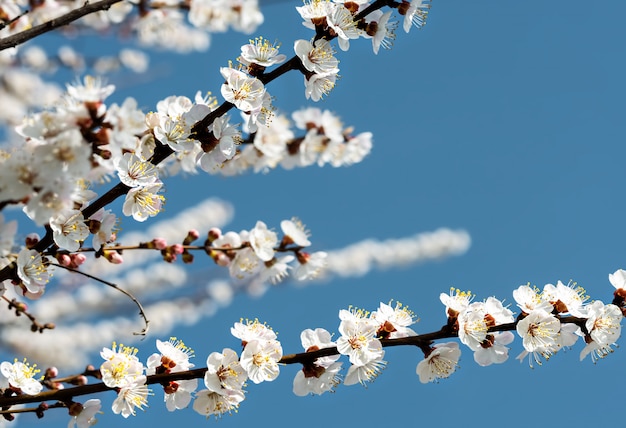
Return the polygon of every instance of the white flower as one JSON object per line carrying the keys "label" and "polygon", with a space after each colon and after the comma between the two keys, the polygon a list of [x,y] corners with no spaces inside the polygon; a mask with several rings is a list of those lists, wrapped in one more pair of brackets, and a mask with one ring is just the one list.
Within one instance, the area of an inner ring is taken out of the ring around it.
{"label": "white flower", "polygon": [[194,367],[194,364],[189,362],[189,358],[194,356],[194,351],[188,347],[180,340],[172,336],[167,343],[156,339],[156,346],[160,353],[161,354],[154,354],[149,357],[147,365],[149,369],[146,374],[150,375],[155,374],[155,368],[162,366],[165,370],[184,371]]}
{"label": "white flower", "polygon": [[97,422],[95,415],[100,412],[101,406],[101,401],[98,399],[88,399],[82,406],[82,410],[78,415],[72,416],[68,425],[68,428],[88,428],[95,425]]}
{"label": "white flower", "polygon": [[196,393],[196,397],[193,406],[194,411],[202,415],[208,416],[213,415],[220,416],[227,412],[229,413],[238,408],[240,402],[244,400],[245,398],[243,391],[233,390],[224,390],[222,394],[208,390],[201,390]]}
{"label": "white flower", "polygon": [[626,291],[626,270],[620,269],[619,269],[612,274],[609,274],[609,280],[612,285],[618,290],[622,289]]}
{"label": "white flower", "polygon": [[125,153],[122,158],[116,159],[115,166],[117,170],[118,176],[121,182],[130,187],[140,187],[149,185],[158,181],[158,172],[155,166],[149,162],[143,161],[133,153]]}
{"label": "white flower", "polygon": [[493,363],[498,364],[504,363],[508,358],[508,347],[504,346],[510,343],[514,340],[514,335],[508,331],[497,333],[487,335],[487,340],[483,342],[483,347],[475,350],[474,355],[474,359],[476,363],[482,366],[487,366],[493,364]]}
{"label": "white flower", "polygon": [[332,391],[334,387],[340,383],[339,371],[340,371],[343,363],[336,362],[324,368],[317,366],[317,370],[312,370],[308,371],[304,368],[296,373],[293,383],[293,391],[295,395],[304,396],[311,394],[321,395],[325,392]]}
{"label": "white flower", "polygon": [[384,351],[379,359],[372,360],[362,365],[353,365],[349,368],[344,380],[344,385],[349,386],[359,383],[365,386],[365,382],[373,382],[374,380],[386,366],[386,362],[381,360],[384,355]]}
{"label": "white flower", "polygon": [[[331,355],[333,356],[321,357],[310,363],[303,364],[303,368],[297,373],[293,383],[293,390],[296,395],[303,396],[313,393],[319,395],[325,392],[330,391],[340,382],[339,372],[343,363],[336,362],[340,355]],[[316,330],[306,329],[301,334],[301,342],[306,352],[312,352],[322,349],[334,347],[335,343],[331,340],[331,336],[329,332],[321,328],[314,329]]]}
{"label": "white flower", "polygon": [[449,342],[435,345],[425,359],[419,362],[416,369],[416,372],[421,382],[426,383],[449,377],[457,368],[461,352],[456,342]]}
{"label": "white flower", "polygon": [[588,343],[581,353],[580,360],[584,359],[587,354],[592,353],[592,357],[594,361],[607,355],[613,351],[611,347],[619,337],[621,333],[621,321],[623,317],[620,308],[612,304],[605,305],[600,301],[595,301],[588,306],[588,318],[585,325],[588,332]]}
{"label": "white flower", "polygon": [[528,285],[522,285],[513,291],[513,296],[521,310],[527,314],[537,310],[542,310],[547,312],[551,312],[553,308],[551,302],[546,301],[542,293],[540,293],[538,289],[532,288]]}
{"label": "white flower", "polygon": [[526,351],[533,354],[535,362],[541,365],[540,356],[546,359],[559,350],[559,339],[561,324],[559,320],[553,315],[543,310],[532,310],[525,318],[518,322],[516,329],[518,333],[523,340],[523,345]]}
{"label": "white flower", "polygon": [[249,342],[255,340],[264,340],[268,341],[275,340],[277,337],[275,332],[270,328],[264,324],[261,323],[256,319],[252,321],[248,320],[244,323],[244,321],[235,323],[233,327],[231,327],[231,333],[234,337],[239,338],[244,346]]}
{"label": "white flower", "polygon": [[356,39],[360,37],[362,33],[358,28],[356,23],[353,19],[351,12],[347,8],[342,5],[337,5],[327,17],[328,26],[334,30],[338,37],[339,46],[343,51],[347,51],[349,48],[349,39]]}
{"label": "white flower", "polygon": [[[168,385],[164,386],[164,400],[168,411],[172,412],[178,409],[182,409],[187,407],[191,401],[193,392],[197,389],[198,381],[197,379],[186,380],[170,381]],[[172,370],[173,373],[180,370]]]}
{"label": "white flower", "polygon": [[408,327],[415,322],[413,319],[414,314],[405,306],[398,302],[396,302],[395,308],[381,302],[378,310],[371,313],[371,318],[376,321],[379,325],[377,333],[378,337],[385,338],[397,338],[417,335],[414,331]]}
{"label": "white flower", "polygon": [[449,295],[444,293],[440,293],[440,301],[445,305],[446,309],[446,317],[456,318],[458,314],[466,310],[469,306],[473,298],[473,294],[469,291],[465,292],[458,289],[451,288]]}
{"label": "white flower", "polygon": [[33,395],[40,393],[43,389],[43,385],[33,377],[41,371],[36,369],[36,365],[30,366],[24,361],[23,363],[16,360],[13,364],[8,362],[2,362],[0,365],[0,372],[8,381],[11,387],[20,389],[24,394]]}
{"label": "white flower", "polygon": [[50,276],[49,268],[45,262],[47,261],[40,253],[35,250],[31,250],[24,248],[18,253],[17,264],[17,272],[18,276],[28,291],[35,294],[41,291],[45,286],[49,280]]}
{"label": "white flower", "polygon": [[242,280],[256,276],[263,268],[263,263],[252,248],[243,248],[245,249],[238,250],[235,257],[229,265],[229,272],[232,277]]}
{"label": "white flower", "polygon": [[319,39],[314,42],[314,44],[306,40],[297,40],[294,44],[294,49],[295,53],[300,59],[304,67],[309,71],[315,73],[322,74],[339,73],[338,65],[339,61],[334,57],[335,52],[329,42],[325,39]]}
{"label": "white flower", "polygon": [[229,125],[229,115],[224,115],[215,119],[210,128],[216,140],[215,147],[202,149],[207,151],[200,152],[198,162],[203,170],[210,173],[218,172],[224,162],[233,158],[236,152],[236,144],[241,141],[240,133],[235,126]]}
{"label": "white flower", "polygon": [[326,259],[327,253],[320,251],[311,254],[300,251],[296,254],[299,264],[293,271],[293,276],[296,280],[301,281],[314,278],[319,274],[326,265]]}
{"label": "white flower", "polygon": [[89,235],[89,229],[85,222],[82,212],[78,210],[71,210],[71,211],[59,214],[59,215],[50,220],[50,226],[53,232],[53,238],[56,244],[61,248],[72,252],[76,251],[80,248],[81,244]]}
{"label": "white flower", "polygon": [[101,102],[115,91],[115,85],[104,85],[102,78],[90,76],[85,76],[83,85],[79,81],[71,85],[67,84],[67,93],[75,100],[81,102]]}
{"label": "white flower", "polygon": [[10,253],[13,248],[14,243],[14,239],[17,229],[17,222],[18,221],[14,220],[7,222],[4,221],[4,217],[0,212],[0,257],[6,257]]}
{"label": "white flower", "polygon": [[250,232],[249,237],[250,244],[254,251],[259,258],[264,261],[270,261],[274,256],[274,247],[277,245],[278,241],[276,233],[268,229],[264,222],[258,220],[255,226]]}
{"label": "white flower", "polygon": [[283,280],[288,275],[288,271],[292,267],[287,264],[293,261],[294,257],[290,255],[286,255],[278,258],[274,258],[264,263],[263,268],[259,274],[258,280],[263,283],[268,281],[274,284],[276,284]]}
{"label": "white flower", "polygon": [[114,241],[115,237],[113,230],[117,222],[117,217],[109,210],[102,208],[92,215],[89,219],[93,225],[94,223],[99,224],[92,231],[94,235],[92,239],[92,244],[95,249],[98,250],[105,244]]}
{"label": "white flower", "polygon": [[589,297],[585,295],[586,291],[582,288],[573,283],[566,285],[559,281],[558,281],[556,286],[552,284],[545,284],[542,295],[544,299],[550,302],[559,313],[569,313],[574,316],[581,317],[586,317],[586,310],[584,303]]}
{"label": "white flower", "polygon": [[214,352],[209,355],[207,359],[207,371],[204,377],[205,386],[211,391],[222,394],[224,390],[241,390],[247,378],[246,372],[241,365],[236,352],[226,347],[221,353]]}
{"label": "white flower", "polygon": [[120,389],[117,396],[112,405],[112,409],[115,414],[121,414],[124,418],[128,418],[130,415],[135,416],[135,407],[144,410],[145,405],[147,407],[147,398],[151,393],[146,384],[146,376],[139,376],[130,383]]}
{"label": "white flower", "polygon": [[425,24],[426,19],[428,15],[428,10],[430,6],[429,0],[412,0],[408,9],[405,15],[403,26],[404,31],[408,33],[412,25],[419,29]]}
{"label": "white flower", "polygon": [[311,243],[308,239],[309,233],[305,228],[305,227],[298,219],[294,218],[291,220],[283,220],[281,223],[281,228],[285,236],[284,240],[287,239],[288,243],[293,243],[300,247],[306,247],[311,245]]}
{"label": "white flower", "polygon": [[309,77],[304,76],[305,90],[305,95],[306,99],[311,99],[316,102],[323,98],[324,96],[329,94],[332,89],[334,88],[337,74],[333,73],[328,73],[324,74],[314,74]]}
{"label": "white flower", "polygon": [[377,54],[381,46],[386,49],[390,49],[393,45],[393,41],[396,38],[395,31],[398,25],[397,21],[389,22],[392,11],[388,11],[382,15],[378,21],[377,29],[375,33],[372,38],[373,50],[375,54]]}
{"label": "white flower", "polygon": [[155,216],[160,212],[164,199],[163,195],[157,195],[157,192],[162,188],[162,183],[154,183],[144,187],[137,187],[133,188],[127,193],[123,207],[123,211],[124,215],[128,216],[132,215],[135,220],[141,222],[145,221],[147,218]]}
{"label": "white flower", "polygon": [[220,69],[222,76],[227,80],[221,87],[221,93],[225,100],[235,105],[240,110],[246,112],[254,110],[261,106],[265,92],[265,88],[262,82],[258,79],[249,77],[243,72],[230,68],[223,67]]}
{"label": "white flower", "polygon": [[368,362],[381,359],[384,353],[380,340],[375,337],[377,329],[377,325],[370,320],[366,319],[343,319],[340,324],[339,329],[341,336],[337,341],[337,350],[343,355],[348,355],[351,363],[360,366],[367,364]]}
{"label": "white flower", "polygon": [[265,341],[259,340],[254,340],[247,343],[241,355],[240,363],[250,379],[256,384],[266,381],[273,381],[279,374],[279,370],[278,361],[282,358],[283,352],[281,345],[277,340],[269,340]]}
{"label": "white flower", "polygon": [[143,373],[144,368],[142,363],[136,358],[137,349],[132,347],[128,347],[121,345],[118,347],[114,342],[112,348],[103,348],[100,354],[105,361],[100,368],[103,383],[107,386],[113,388],[121,388],[135,383],[137,379],[143,377],[145,382],[145,377]]}
{"label": "white flower", "polygon": [[267,67],[284,62],[287,56],[278,53],[278,47],[262,37],[258,37],[253,40],[250,40],[250,44],[241,47],[241,55],[238,60],[243,64],[248,65],[252,63],[256,64],[260,66]]}

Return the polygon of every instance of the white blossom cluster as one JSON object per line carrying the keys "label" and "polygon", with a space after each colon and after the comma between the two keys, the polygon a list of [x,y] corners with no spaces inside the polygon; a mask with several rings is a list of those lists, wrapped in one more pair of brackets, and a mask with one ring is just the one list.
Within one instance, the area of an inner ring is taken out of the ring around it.
{"label": "white blossom cluster", "polygon": [[[217,227],[209,232],[209,241],[205,247],[206,251],[218,265],[228,267],[231,277],[242,281],[263,283],[270,282],[276,284],[285,278],[292,269],[291,276],[298,281],[308,280],[316,277],[324,267],[327,253],[320,251],[311,254],[303,250],[312,244],[308,238],[309,234],[302,223],[297,219],[281,221],[281,227],[284,237],[279,241],[277,233],[267,228],[264,222],[258,221],[253,229],[239,232],[230,232],[222,233]],[[277,255],[285,252],[293,252],[295,255]],[[296,268],[289,264],[296,261]]]}
{"label": "white blossom cluster", "polygon": [[[207,49],[210,41],[210,33],[225,32],[230,29],[248,34],[254,31],[264,20],[257,0],[193,0],[187,3],[176,0],[155,1],[146,2],[132,1],[119,1],[112,4],[107,9],[86,15],[73,25],[102,31],[114,26],[124,26],[125,31],[135,34],[139,42],[144,45],[170,49],[182,52]],[[4,22],[9,24],[0,29],[0,38],[11,36],[37,25],[43,24],[84,6],[84,2],[75,0],[46,0],[32,4],[23,0],[3,0],[0,4],[0,14]],[[7,50],[4,55],[14,54],[16,50]]]}
{"label": "white blossom cluster", "polygon": [[[524,284],[512,292],[521,313],[517,317],[495,297],[474,303],[472,293],[453,289],[449,294],[440,294],[448,322],[440,331],[420,336],[410,327],[416,322],[414,313],[397,301],[395,305],[381,303],[373,313],[354,308],[339,311],[339,337],[335,342],[328,331],[321,328],[304,330],[300,337],[305,353],[283,357],[283,348],[272,329],[257,320],[242,320],[232,325],[231,334],[242,342],[241,355],[229,348],[209,354],[206,361],[206,368],[193,377],[188,376],[195,365],[188,360],[195,354],[181,341],[171,337],[168,342],[156,341],[158,353],[151,354],[145,366],[136,355],[138,349],[115,344],[110,348],[103,348],[101,356],[105,360],[98,371],[103,383],[118,392],[112,406],[113,412],[126,418],[145,408],[152,392],[148,387],[148,376],[168,375],[167,381],[157,380],[163,387],[166,407],[170,411],[187,408],[193,400],[193,410],[205,416],[235,412],[245,397],[244,388],[248,379],[255,384],[275,380],[280,373],[280,364],[300,362],[302,366],[293,380],[293,392],[299,396],[329,392],[342,382],[346,385],[365,384],[374,380],[386,365],[384,347],[395,341],[418,346],[424,353],[424,359],[417,364],[416,372],[421,382],[426,383],[449,377],[457,368],[461,353],[457,342],[434,343],[434,340],[455,336],[474,352],[474,359],[481,367],[506,361],[514,329],[521,338],[524,350],[518,358],[523,359],[530,354],[532,362],[540,364],[563,347],[571,347],[581,336],[586,344],[580,355],[581,360],[590,353],[594,361],[609,354],[620,335],[626,295],[626,270],[619,269],[608,277],[614,288],[614,303],[606,304],[599,301],[588,303],[583,289],[573,284],[546,284],[542,290]],[[44,378],[33,378],[39,371],[36,367],[17,361],[0,363],[2,387],[14,394],[37,395],[42,389],[42,384],[55,379],[56,369],[48,369]],[[95,423],[94,415],[100,408],[99,399],[70,407],[70,426],[88,427]],[[267,238],[264,227],[258,227],[254,247]],[[345,376],[341,376],[342,363],[338,361],[343,354],[351,364]],[[198,391],[198,377],[203,377],[205,389]],[[318,355],[305,356],[320,351]]]}

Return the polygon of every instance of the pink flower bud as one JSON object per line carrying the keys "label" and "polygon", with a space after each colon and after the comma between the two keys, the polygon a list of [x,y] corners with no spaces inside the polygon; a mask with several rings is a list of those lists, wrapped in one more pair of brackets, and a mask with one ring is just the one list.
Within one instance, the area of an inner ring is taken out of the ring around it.
{"label": "pink flower bud", "polygon": [[167,243],[165,239],[163,238],[156,238],[152,240],[152,242],[157,250],[164,250],[166,247],[167,249]]}
{"label": "pink flower bud", "polygon": [[208,241],[211,242],[212,242],[221,237],[222,235],[221,229],[217,228],[213,227],[215,228],[211,228],[208,233]]}
{"label": "pink flower bud", "polygon": [[74,254],[70,255],[73,267],[77,267],[83,264],[87,259],[85,255],[81,253],[77,254]]}
{"label": "pink flower bud", "polygon": [[69,255],[67,254],[57,254],[56,257],[57,261],[63,266],[70,266],[71,264],[71,259]]}
{"label": "pink flower bud", "polygon": [[220,266],[225,267],[229,266],[231,261],[224,253],[220,252],[214,259],[215,259],[216,264]]}
{"label": "pink flower bud", "polygon": [[173,253],[176,254],[181,254],[184,252],[184,248],[183,245],[179,244],[175,244],[170,247]]}

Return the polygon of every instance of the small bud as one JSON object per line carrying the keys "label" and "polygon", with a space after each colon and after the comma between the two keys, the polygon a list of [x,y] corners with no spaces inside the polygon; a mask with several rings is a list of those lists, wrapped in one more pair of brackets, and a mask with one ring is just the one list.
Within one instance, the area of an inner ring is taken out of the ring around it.
{"label": "small bud", "polygon": [[209,243],[211,243],[222,236],[222,233],[220,229],[218,228],[211,228],[208,233],[208,238]]}
{"label": "small bud", "polygon": [[46,369],[44,377],[46,378],[44,379],[50,379],[54,378],[58,376],[58,369],[55,367],[50,367]]}
{"label": "small bud", "polygon": [[183,242],[183,245],[188,245],[190,244],[199,238],[199,233],[197,230],[193,229],[189,231]]}
{"label": "small bud", "polygon": [[57,253],[56,258],[60,265],[68,267],[71,265],[71,259],[69,255],[67,254],[61,253]]}
{"label": "small bud", "polygon": [[83,410],[83,405],[80,403],[76,402],[72,402],[68,407],[68,411],[69,415],[75,417],[79,415]]}
{"label": "small bud", "polygon": [[156,238],[151,241],[155,248],[159,250],[164,250],[166,247],[167,249],[167,243],[165,239],[163,238]]}
{"label": "small bud", "polygon": [[28,249],[32,249],[39,241],[40,240],[40,236],[36,233],[31,233],[26,236],[25,240],[25,244]]}
{"label": "small bud", "polygon": [[214,259],[217,265],[224,267],[226,267],[230,265],[231,261],[223,252],[219,252]]}
{"label": "small bud", "polygon": [[188,251],[184,251],[182,255],[182,259],[183,263],[187,264],[191,264],[193,262],[194,258],[193,254],[189,253]]}

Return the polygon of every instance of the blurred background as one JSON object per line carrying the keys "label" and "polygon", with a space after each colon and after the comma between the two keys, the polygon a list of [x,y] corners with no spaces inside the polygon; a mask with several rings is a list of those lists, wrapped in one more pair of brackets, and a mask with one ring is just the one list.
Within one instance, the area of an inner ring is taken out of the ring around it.
{"label": "blurred background", "polygon": [[[593,4],[579,0],[556,0],[543,3],[447,0],[433,2],[426,27],[405,34],[400,27],[392,50],[373,55],[370,40],[353,40],[349,52],[337,52],[341,77],[331,94],[315,106],[335,112],[357,132],[373,131],[374,145],[371,155],[360,164],[345,168],[318,167],[226,178],[201,175],[166,180],[166,211],[142,225],[125,218],[121,226],[124,234],[174,218],[180,211],[213,196],[233,208],[204,229],[223,221],[227,230],[250,229],[258,219],[277,229],[280,221],[297,215],[311,231],[314,250],[332,251],[366,239],[397,239],[444,227],[470,233],[472,246],[461,256],[373,271],[364,276],[334,277],[304,287],[283,283],[256,297],[242,293],[208,307],[206,315],[178,323],[172,332],[135,343],[143,360],[156,350],[153,341],[175,335],[195,350],[197,366],[204,366],[208,353],[240,345],[228,329],[242,317],[265,321],[278,332],[285,353],[301,352],[299,334],[303,329],[321,327],[335,333],[339,324],[338,311],[351,305],[370,310],[393,298],[409,306],[421,319],[413,328],[420,333],[435,331],[446,322],[439,295],[454,287],[474,292],[479,300],[496,295],[517,312],[511,291],[520,285],[576,281],[592,298],[610,302],[613,290],[606,276],[619,268],[626,268],[623,222],[626,204],[623,192],[626,124],[624,120],[626,3],[614,0]],[[250,386],[238,412],[218,422],[223,427],[251,424],[307,427],[329,426],[500,424],[514,427],[557,422],[564,426],[621,423],[619,385],[626,361],[622,349],[597,363],[578,360],[582,342],[534,369],[514,359],[523,349],[518,338],[511,345],[509,362],[484,368],[474,363],[471,351],[463,346],[459,372],[437,384],[421,385],[414,370],[423,356],[419,349],[399,347],[386,350],[387,369],[368,388],[339,386],[334,394],[301,398],[290,391],[298,367],[284,366],[277,381]],[[260,2],[265,21],[251,36],[233,32],[213,35],[208,52],[183,54],[150,50],[150,65],[146,74],[114,73],[108,78],[118,89],[107,101],[120,103],[129,95],[147,112],[169,95],[193,96],[199,90],[218,94],[222,79],[218,69],[237,57],[252,35],[281,41],[283,54],[292,55],[294,40],[313,36],[302,24],[293,1]],[[127,421],[109,410],[114,394],[103,395],[99,426],[153,426],[204,423],[201,416],[188,409],[169,414],[162,404],[163,393],[156,387],[148,409]],[[293,72],[268,86],[277,109],[286,114],[313,103],[305,101],[302,77]],[[227,277],[199,254],[191,267],[183,266],[186,286],[202,289],[211,281]],[[76,50],[98,56],[133,44],[106,34],[70,40]],[[65,426],[69,416],[62,410],[47,412],[43,422],[28,414],[19,418],[18,426]],[[67,41],[52,33],[40,42],[49,50]],[[75,72],[59,72],[53,77],[61,82],[74,80]],[[99,349],[110,342],[92,348],[91,362],[100,365]],[[8,359],[18,356],[13,349],[4,349]],[[25,326],[22,338],[34,340]],[[92,282],[89,289],[105,287]],[[71,313],[64,319],[71,328]]]}

